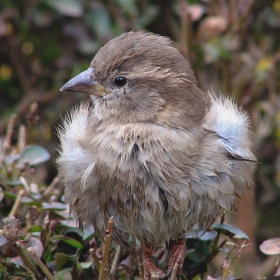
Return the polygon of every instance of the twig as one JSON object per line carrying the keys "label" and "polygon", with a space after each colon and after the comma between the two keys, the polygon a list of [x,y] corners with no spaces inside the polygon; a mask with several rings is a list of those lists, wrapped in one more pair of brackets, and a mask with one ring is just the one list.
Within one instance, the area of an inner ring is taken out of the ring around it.
{"label": "twig", "polygon": [[10,213],[8,217],[11,218],[13,218],[15,215],[19,206],[20,202],[21,199],[25,192],[24,190],[20,190],[17,197],[15,202]]}
{"label": "twig", "polygon": [[39,266],[42,270],[46,276],[47,278],[47,279],[51,280],[55,280],[54,276],[52,275],[48,269],[42,262],[38,256],[36,254],[33,248],[31,247],[30,246],[27,250],[29,254],[33,259]]}
{"label": "twig", "polygon": [[183,43],[182,48],[183,53],[188,60],[191,65],[192,65],[193,60],[192,57],[193,44],[192,42],[193,38],[193,34],[191,22],[191,17],[189,12],[188,11],[188,6],[186,2],[185,1],[181,1],[181,9],[182,7],[181,16],[182,38]]}
{"label": "twig", "polygon": [[60,179],[57,175],[50,184],[45,190],[43,194],[43,197],[47,197],[53,190],[55,186],[56,186]]}
{"label": "twig", "polygon": [[239,258],[240,258],[242,249],[247,246],[252,245],[250,244],[245,244],[246,240],[245,240],[236,253],[231,263],[230,264],[225,260],[223,264],[222,265],[222,273],[221,280],[226,280],[231,271],[233,270],[234,266]]}
{"label": "twig", "polygon": [[[219,231],[215,239],[214,244],[215,248],[217,248],[218,244],[220,236],[220,232]],[[220,223],[221,224],[223,224],[225,219],[225,211],[223,211],[221,216]],[[218,247],[219,249],[221,246]]]}
{"label": "twig", "polygon": [[177,263],[179,262],[175,262],[172,272],[170,278],[170,280],[175,280],[176,278],[176,276],[179,264]]}
{"label": "twig", "polygon": [[26,145],[26,127],[24,125],[20,125],[19,129],[18,144],[18,149],[20,154],[22,153]]}
{"label": "twig", "polygon": [[28,270],[35,275],[36,279],[43,279],[41,275],[36,268],[33,263],[28,254],[27,255],[25,251],[20,245],[16,245],[15,248],[23,263]]}
{"label": "twig", "polygon": [[104,250],[103,255],[103,257],[100,268],[99,280],[105,280],[106,276],[107,269],[107,265],[109,253],[111,240],[111,237],[113,229],[113,218],[112,216],[109,220],[108,224],[108,228],[106,230],[106,237]]}
{"label": "twig", "polygon": [[113,276],[115,276],[117,269],[120,257],[121,251],[121,247],[122,246],[118,245],[117,250],[115,254],[111,268],[110,273]]}
{"label": "twig", "polygon": [[30,143],[31,141],[31,136],[32,128],[38,117],[37,114],[38,110],[38,106],[37,102],[32,102],[29,109],[29,113],[26,116],[27,121],[28,119],[27,132],[27,143]]}
{"label": "twig", "polygon": [[[26,218],[26,227],[27,229],[31,227],[32,225],[32,218],[30,213],[31,212],[27,213]],[[31,232],[27,232],[27,236],[30,237],[32,236]]]}
{"label": "twig", "polygon": [[21,177],[19,178],[21,183],[22,183],[24,187],[26,192],[29,193],[31,192],[30,186],[28,184],[26,180],[23,176],[19,176]]}
{"label": "twig", "polygon": [[90,248],[89,253],[90,251],[90,256],[92,257],[95,267],[100,275],[100,265],[98,257],[96,255],[95,245],[95,241],[93,238],[90,242]]}
{"label": "twig", "polygon": [[14,129],[15,122],[16,118],[16,114],[13,114],[10,118],[8,124],[6,134],[3,145],[4,149],[3,157],[4,156],[5,156],[10,148],[11,146],[11,140]]}
{"label": "twig", "polygon": [[244,8],[239,18],[235,21],[236,23],[234,27],[233,28],[234,33],[236,34],[241,32],[242,28],[244,28],[245,24],[245,21],[248,19],[249,15],[253,8],[255,4],[255,0],[248,0],[247,3],[247,5],[244,5]]}

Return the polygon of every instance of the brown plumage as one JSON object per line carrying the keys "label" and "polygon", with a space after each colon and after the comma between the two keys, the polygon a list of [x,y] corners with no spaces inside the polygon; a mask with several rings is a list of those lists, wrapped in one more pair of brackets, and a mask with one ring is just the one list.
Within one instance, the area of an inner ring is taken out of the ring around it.
{"label": "brown plumage", "polygon": [[[137,238],[144,245],[145,274],[147,279],[151,273],[158,273],[162,278],[165,274],[150,263],[148,251],[165,241],[175,240],[180,246],[179,251],[174,247],[172,260],[179,254],[182,262],[184,249],[182,240],[183,234],[197,224],[205,228],[211,224],[223,209],[231,210],[246,188],[252,186],[252,175],[255,165],[255,158],[251,151],[250,134],[247,115],[233,103],[231,99],[211,92],[206,93],[199,89],[195,78],[189,64],[177,50],[171,46],[171,41],[165,37],[139,32],[128,32],[110,41],[97,53],[89,68],[63,86],[61,90],[82,92],[90,94],[94,105],[93,109],[88,103],[83,103],[71,112],[70,117],[66,118],[60,131],[61,151],[58,161],[60,173],[66,188],[65,193],[66,201],[81,223],[91,223],[99,233],[103,234],[109,217],[114,216],[114,229],[113,238],[119,245],[128,246]],[[175,260],[168,265],[170,270]]]}

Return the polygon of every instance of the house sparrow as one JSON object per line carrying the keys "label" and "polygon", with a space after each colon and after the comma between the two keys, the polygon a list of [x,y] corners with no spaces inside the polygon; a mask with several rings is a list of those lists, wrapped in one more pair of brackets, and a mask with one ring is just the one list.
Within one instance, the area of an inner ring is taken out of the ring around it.
{"label": "house sparrow", "polygon": [[[253,185],[252,176],[256,160],[251,151],[251,141],[247,114],[236,106],[230,98],[210,92],[206,93],[199,88],[193,72],[187,60],[171,44],[168,38],[144,32],[128,32],[114,39],[101,48],[92,61],[88,69],[72,79],[62,87],[60,91],[71,91],[89,94],[94,104],[93,108],[86,102],[75,108],[65,120],[59,133],[61,149],[58,161],[60,174],[63,179],[66,201],[81,223],[93,224],[99,234],[104,234],[109,217],[114,216],[113,240],[123,246],[131,246],[132,241],[138,239],[143,247],[144,276],[147,280],[152,274],[163,278],[170,273],[175,263],[179,263],[178,276],[182,271],[182,266],[186,251],[184,234],[197,224],[204,228],[208,228],[223,209],[232,210],[245,189]],[[151,260],[151,251],[163,242],[171,242],[171,255],[167,272],[162,271]]]}

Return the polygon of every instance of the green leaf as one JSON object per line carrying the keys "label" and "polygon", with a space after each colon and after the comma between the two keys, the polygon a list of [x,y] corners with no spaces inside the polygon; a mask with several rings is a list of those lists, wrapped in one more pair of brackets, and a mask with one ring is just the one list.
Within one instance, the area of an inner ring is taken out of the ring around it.
{"label": "green leaf", "polygon": [[44,250],[42,242],[39,238],[32,236],[28,239],[28,245],[26,246],[31,247],[34,249],[34,250],[36,254],[40,259],[42,255]]}
{"label": "green leaf", "polygon": [[4,194],[6,198],[9,198],[14,200],[18,197],[16,195],[10,192],[4,191]]}
{"label": "green leaf", "polygon": [[188,239],[195,239],[197,238],[201,240],[206,241],[214,239],[217,235],[217,232],[213,230],[211,231],[207,231],[200,229],[192,229],[185,234],[185,238]]}
{"label": "green leaf", "polygon": [[206,260],[207,257],[209,252],[209,248],[206,242],[204,241],[199,241],[194,244],[195,249],[192,253],[187,256],[188,258],[195,262],[200,263]]}
{"label": "green leaf", "polygon": [[62,203],[58,202],[53,202],[51,203],[43,203],[43,205],[42,210],[45,211],[49,211],[47,210],[54,211],[62,211],[67,209],[66,205]]}
{"label": "green leaf", "polygon": [[5,156],[4,160],[5,160],[6,165],[10,165],[11,164],[20,158],[20,155],[18,154],[13,155]]}
{"label": "green leaf", "polygon": [[93,262],[94,261],[91,261],[87,262],[81,262],[80,264],[81,268],[86,269],[90,268]]}
{"label": "green leaf", "polygon": [[83,229],[83,236],[82,234],[83,241],[88,240],[86,239],[92,238],[93,234],[94,236],[95,230],[93,226],[84,226]]}
{"label": "green leaf", "polygon": [[46,230],[43,226],[39,225],[33,225],[35,226],[30,226],[32,227],[28,228],[27,232],[33,233],[34,232],[42,232]]}
{"label": "green leaf", "polygon": [[75,17],[79,17],[83,15],[83,7],[81,2],[73,0],[58,0],[60,1],[54,0],[48,0],[47,2],[53,9],[62,14],[69,16]]}
{"label": "green leaf", "polygon": [[74,259],[70,256],[69,256],[66,254],[59,252],[58,251],[55,255],[55,261],[56,269],[59,271],[65,268],[67,264],[73,260]]}
{"label": "green leaf", "polygon": [[198,233],[198,237],[200,240],[207,241],[212,240],[217,236],[217,232],[213,230],[211,231],[200,230]]}
{"label": "green leaf", "polygon": [[194,239],[198,238],[198,234],[199,230],[197,229],[193,229],[189,230],[187,233],[186,231],[185,238],[188,239]]}
{"label": "green leaf", "polygon": [[105,36],[103,35],[109,32],[110,32],[111,22],[111,20],[107,10],[103,7],[100,5],[101,6],[97,6],[95,9],[85,16],[85,18],[89,25],[93,30],[100,37]]}
{"label": "green leaf", "polygon": [[244,239],[249,239],[249,237],[241,230],[231,225],[227,224],[214,224],[213,223],[212,228],[221,233],[230,236],[231,238]]}
{"label": "green leaf", "polygon": [[50,155],[48,151],[44,148],[40,146],[36,145],[31,145],[27,147],[26,147],[21,155],[18,162],[18,166],[21,167],[23,166],[25,162],[28,162],[30,166],[34,166],[39,164],[45,162],[50,159]]}
{"label": "green leaf", "polygon": [[59,271],[56,275],[56,279],[59,280],[72,280],[72,276],[70,272],[67,270],[66,269]]}
{"label": "green leaf", "polygon": [[42,202],[38,201],[35,200],[29,197],[23,197],[20,199],[21,203],[31,206],[35,206],[40,207],[42,206]]}
{"label": "green leaf", "polygon": [[[92,226],[83,226],[83,230],[82,231],[77,227],[67,226],[65,233],[72,232],[74,232],[78,234],[82,237],[83,241],[85,241],[91,238],[92,238],[95,233],[94,227]],[[60,221],[61,223],[64,221]]]}
{"label": "green leaf", "polygon": [[11,181],[12,180],[3,180],[9,185],[14,186],[23,185],[23,183],[17,178],[15,178],[15,179]]}
{"label": "green leaf", "polygon": [[1,274],[4,275],[4,274],[7,270],[7,267],[3,264],[5,263],[0,262],[0,276]]}
{"label": "green leaf", "polygon": [[63,236],[61,235],[56,235],[51,238],[51,239],[56,241],[59,240],[60,240],[75,248],[79,248],[79,249],[83,248],[83,245],[78,241],[72,238]]}
{"label": "green leaf", "polygon": [[77,228],[79,227],[78,224],[77,220],[61,220],[60,223],[65,226],[70,227]]}
{"label": "green leaf", "polygon": [[185,256],[187,256],[194,252],[195,251],[194,247],[193,249],[186,249],[186,253]]}

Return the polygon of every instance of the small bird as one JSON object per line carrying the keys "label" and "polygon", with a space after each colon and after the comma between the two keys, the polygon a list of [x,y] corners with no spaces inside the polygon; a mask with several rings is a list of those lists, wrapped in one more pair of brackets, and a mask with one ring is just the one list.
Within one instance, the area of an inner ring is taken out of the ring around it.
{"label": "small bird", "polygon": [[[231,211],[237,205],[238,199],[246,188],[253,186],[252,175],[257,161],[251,151],[251,135],[247,114],[228,97],[212,92],[204,92],[198,86],[193,72],[188,62],[172,44],[171,40],[165,37],[145,32],[127,32],[110,41],[98,51],[87,70],[73,78],[62,87],[61,91],[79,92],[89,94],[94,106],[87,103],[82,103],[74,109],[64,121],[59,133],[61,148],[58,160],[59,172],[65,186],[65,199],[81,224],[86,223],[93,224],[98,234],[102,235],[105,231],[108,219],[114,217],[113,240],[122,246],[129,247],[136,239],[142,243],[143,252],[144,278],[148,279],[152,274],[162,278],[169,276],[176,262],[179,264],[178,277],[181,273],[186,250],[184,234],[197,224],[206,230],[224,209]],[[154,264],[151,258],[151,251],[164,242],[170,245],[170,258],[167,271],[163,271]]]}

